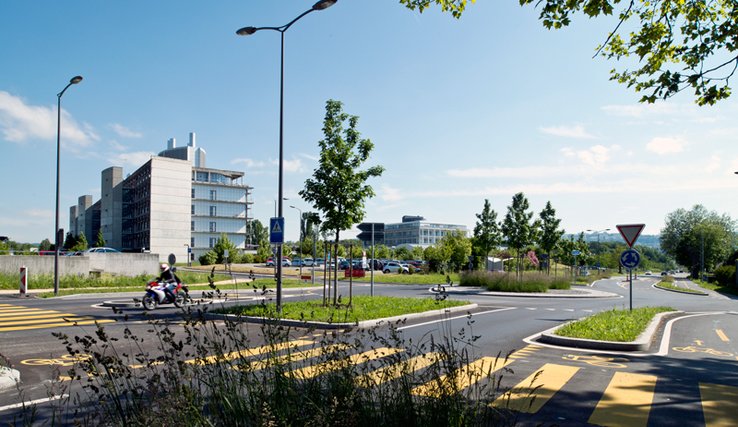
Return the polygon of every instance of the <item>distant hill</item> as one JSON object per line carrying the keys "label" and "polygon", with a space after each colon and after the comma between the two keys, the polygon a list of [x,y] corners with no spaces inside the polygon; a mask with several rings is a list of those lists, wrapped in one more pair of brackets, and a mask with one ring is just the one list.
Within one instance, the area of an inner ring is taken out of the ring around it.
{"label": "distant hill", "polygon": [[[660,249],[660,235],[640,235],[636,242],[636,245],[641,245],[657,249]],[[624,243],[622,236],[618,233],[601,233],[599,236],[599,242],[617,242]],[[585,242],[598,242],[598,235],[594,233],[585,233],[584,238]],[[563,237],[568,239],[573,234],[567,234]],[[573,235],[574,239],[578,239],[578,234]]]}

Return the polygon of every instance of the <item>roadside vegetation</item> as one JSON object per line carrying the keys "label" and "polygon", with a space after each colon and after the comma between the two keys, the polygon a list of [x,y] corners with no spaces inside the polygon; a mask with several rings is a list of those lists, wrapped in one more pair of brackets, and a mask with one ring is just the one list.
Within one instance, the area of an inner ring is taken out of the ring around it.
{"label": "roadside vegetation", "polygon": [[356,296],[351,299],[350,304],[331,305],[325,306],[318,300],[283,303],[281,315],[277,316],[275,304],[246,305],[223,308],[213,311],[216,313],[263,317],[279,317],[285,319],[334,323],[352,323],[367,320],[391,317],[471,304],[467,301],[449,300],[438,301],[428,298],[403,298],[383,296]]}
{"label": "roadside vegetation", "polygon": [[520,278],[508,273],[474,271],[469,273],[462,273],[460,283],[461,286],[477,286],[482,287],[489,291],[504,292],[516,292],[537,293],[546,292],[551,289],[571,289],[570,279],[561,277],[551,276],[541,273],[529,273],[525,274]]}
{"label": "roadside vegetation", "polygon": [[[151,319],[143,336],[126,329],[123,337],[113,336],[101,326],[87,335],[70,337],[62,333],[55,335],[77,362],[71,369],[58,372],[72,380],[55,382],[49,386],[59,394],[70,393],[69,397],[52,402],[54,422],[60,425],[104,425],[165,426],[175,420],[182,426],[227,425],[404,426],[506,426],[515,424],[514,413],[490,405],[500,394],[501,375],[493,366],[503,364],[505,355],[480,359],[475,349],[473,322],[469,319],[466,327],[455,333],[445,324],[440,336],[405,341],[396,331],[403,321],[381,327],[338,334],[332,332],[307,334],[303,331],[266,323],[257,329],[245,328],[237,321],[212,322],[205,319],[205,311],[198,310],[187,313],[181,329]],[[29,402],[20,418],[6,421],[14,425],[34,425],[38,420],[35,405]],[[155,350],[144,350],[146,342],[154,343]],[[434,308],[438,306],[434,299],[426,298]],[[82,387],[81,392],[74,392],[72,385]]]}
{"label": "roadside vegetation", "polygon": [[635,340],[647,327],[655,315],[663,312],[676,311],[672,308],[660,306],[661,307],[648,307],[636,308],[631,311],[624,309],[620,310],[616,309],[602,312],[578,321],[567,324],[556,330],[554,334],[566,337],[619,342],[630,342]]}

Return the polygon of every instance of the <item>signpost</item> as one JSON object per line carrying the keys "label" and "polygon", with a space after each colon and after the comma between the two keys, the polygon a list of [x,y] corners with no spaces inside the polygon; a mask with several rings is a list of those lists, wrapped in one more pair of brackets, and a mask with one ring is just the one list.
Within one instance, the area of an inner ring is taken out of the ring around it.
{"label": "signpost", "polygon": [[574,264],[572,269],[573,271],[575,280],[578,275],[576,271],[577,266],[576,257],[581,254],[581,251],[577,250],[572,250],[571,252],[571,256],[572,254],[574,258]]}
{"label": "signpost", "polygon": [[625,251],[621,253],[620,260],[621,265],[627,269],[629,278],[630,311],[632,311],[633,274],[633,270],[640,264],[640,254],[632,248],[646,224],[625,224],[616,226],[629,248]]}

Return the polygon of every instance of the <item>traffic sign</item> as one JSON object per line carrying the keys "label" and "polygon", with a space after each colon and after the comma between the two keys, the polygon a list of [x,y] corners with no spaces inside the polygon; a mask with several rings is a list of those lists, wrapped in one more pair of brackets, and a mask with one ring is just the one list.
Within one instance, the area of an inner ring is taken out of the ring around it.
{"label": "traffic sign", "polygon": [[627,225],[618,225],[616,226],[628,246],[631,247],[633,246],[646,224],[629,224]]}
{"label": "traffic sign", "polygon": [[627,269],[633,269],[637,267],[640,263],[640,254],[636,250],[632,249],[627,249],[621,253],[620,260],[621,265]]}
{"label": "traffic sign", "polygon": [[284,217],[271,217],[270,220],[270,244],[284,243]]}
{"label": "traffic sign", "polygon": [[576,256],[577,256],[581,254],[581,251],[577,250],[572,250],[571,255]]}

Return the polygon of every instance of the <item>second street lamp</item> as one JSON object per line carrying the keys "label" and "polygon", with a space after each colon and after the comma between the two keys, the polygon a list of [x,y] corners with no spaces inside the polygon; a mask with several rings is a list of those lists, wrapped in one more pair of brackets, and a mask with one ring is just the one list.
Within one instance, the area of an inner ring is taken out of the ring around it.
{"label": "second street lamp", "polygon": [[[283,217],[283,136],[284,76],[284,34],[293,24],[306,15],[314,11],[319,11],[328,8],[337,2],[337,0],[320,0],[313,5],[312,8],[304,12],[285,25],[277,27],[244,27],[236,31],[236,35],[245,36],[251,35],[260,30],[267,30],[278,31],[281,35],[280,72],[280,104],[279,137],[278,206],[278,218]],[[276,299],[276,308],[278,313],[281,312],[282,286],[282,275],[283,243],[278,244],[276,264],[277,268]]]}
{"label": "second street lamp", "polygon": [[55,241],[54,276],[54,295],[58,297],[59,287],[59,263],[60,247],[63,243],[64,235],[60,236],[60,230],[59,226],[60,218],[60,144],[61,122],[61,99],[66,90],[72,85],[77,84],[83,80],[83,76],[74,76],[69,82],[62,91],[57,94],[58,101],[57,104],[57,125],[56,170],[56,197],[55,220],[55,231],[54,235]]}

